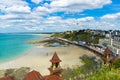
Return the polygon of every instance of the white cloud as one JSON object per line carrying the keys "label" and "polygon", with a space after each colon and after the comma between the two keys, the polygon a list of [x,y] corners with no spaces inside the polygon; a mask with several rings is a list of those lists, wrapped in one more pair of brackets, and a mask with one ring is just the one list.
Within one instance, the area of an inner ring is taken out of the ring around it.
{"label": "white cloud", "polygon": [[49,13],[50,11],[47,7],[41,6],[38,7],[33,11],[36,15],[36,13],[40,15],[45,15]]}
{"label": "white cloud", "polygon": [[113,2],[110,0],[52,0],[50,4],[46,3],[43,4],[43,6],[39,6],[34,10],[37,12],[44,13],[42,14],[46,13],[44,14],[49,13],[50,13],[62,11],[67,12],[74,12],[72,13],[77,12],[81,12],[88,9],[94,9],[101,8],[105,5],[110,4]]}
{"label": "white cloud", "polygon": [[84,17],[86,18],[81,18],[77,20],[79,21],[93,21],[94,19],[94,17]]}
{"label": "white cloud", "polygon": [[120,11],[119,13],[113,14],[108,14],[101,17],[101,19],[109,19],[107,20],[114,19],[120,19]]}
{"label": "white cloud", "polygon": [[30,0],[33,2],[37,4],[41,2],[43,0]]}
{"label": "white cloud", "polygon": [[9,14],[5,15],[0,15],[0,19],[2,20],[5,19],[9,19],[19,17],[17,15]]}
{"label": "white cloud", "polygon": [[55,17],[50,17],[46,18],[50,21],[52,20],[55,21],[60,20],[62,18],[58,16],[53,16]]}
{"label": "white cloud", "polygon": [[[0,31],[3,30],[5,30],[4,31],[8,29],[12,31],[14,30],[17,31],[62,31],[80,29],[86,29],[90,28],[95,29],[120,29],[119,24],[120,26],[120,13],[112,14],[108,14],[101,17],[100,20],[95,20],[95,18],[91,16],[89,16],[81,18],[74,18],[62,19],[62,17],[60,16],[48,16],[49,13],[57,12],[59,11],[63,11],[69,14],[70,11],[74,16],[74,12],[80,12],[87,9],[93,9],[100,8],[107,4],[109,4],[112,2],[109,0],[72,0],[50,0],[52,1],[51,4],[46,3],[41,6],[36,7],[38,8],[34,8],[31,12],[29,5],[28,7],[28,3],[22,0],[1,0],[0,3],[0,7],[1,11],[5,12],[5,14],[4,15],[0,15]],[[43,17],[43,15],[48,17],[47,18]]]}
{"label": "white cloud", "polygon": [[13,5],[13,6],[6,8],[6,12],[18,12],[25,13],[29,13],[30,11],[30,7],[21,5],[22,6],[18,5]]}
{"label": "white cloud", "polygon": [[22,12],[22,13],[26,12],[30,12],[30,6],[29,8],[28,3],[22,0],[1,0],[0,3],[0,7],[1,11],[6,12],[4,13],[15,12]]}
{"label": "white cloud", "polygon": [[[24,31],[63,31],[70,30],[85,29],[90,29],[88,28],[93,29],[119,29],[119,23],[117,20],[116,22],[114,21],[112,22],[101,19],[99,20],[95,20],[94,17],[88,16],[89,17],[79,18],[77,19],[73,18],[63,19],[59,16],[50,17],[46,18],[39,17],[39,15],[27,14],[25,16],[25,14],[21,16],[22,15],[11,15],[13,14],[9,15],[0,16],[1,21],[0,22],[1,26],[0,24],[0,29],[4,29],[8,28],[13,29],[20,29]],[[25,18],[23,19],[17,19],[17,20],[14,18]],[[31,16],[32,15],[34,16]]]}
{"label": "white cloud", "polygon": [[44,30],[40,27],[24,27],[26,30],[31,31],[39,31]]}
{"label": "white cloud", "polygon": [[50,7],[57,11],[62,11],[75,12],[82,12],[83,10],[90,9],[102,8],[104,5],[112,3],[111,2],[111,0],[53,0],[50,5]]}
{"label": "white cloud", "polygon": [[9,7],[15,4],[18,5],[25,5],[23,6],[28,5],[28,3],[22,0],[0,0],[0,4],[5,7]]}

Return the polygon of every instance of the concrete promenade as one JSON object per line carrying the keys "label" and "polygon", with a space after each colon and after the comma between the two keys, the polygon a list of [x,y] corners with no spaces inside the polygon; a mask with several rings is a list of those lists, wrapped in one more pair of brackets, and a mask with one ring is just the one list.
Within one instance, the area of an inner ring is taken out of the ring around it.
{"label": "concrete promenade", "polygon": [[80,45],[79,43],[75,43],[66,39],[60,38],[53,38],[56,40],[62,42],[64,42],[74,45],[81,47],[85,49],[87,49],[95,53],[95,54],[99,56],[103,56],[104,55],[103,52],[95,48],[91,47],[87,45]]}

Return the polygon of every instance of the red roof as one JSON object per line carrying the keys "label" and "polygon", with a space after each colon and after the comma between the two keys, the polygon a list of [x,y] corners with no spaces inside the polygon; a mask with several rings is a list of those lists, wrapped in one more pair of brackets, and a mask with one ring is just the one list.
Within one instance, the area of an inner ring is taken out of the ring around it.
{"label": "red roof", "polygon": [[43,78],[40,73],[36,71],[33,71],[29,73],[25,76],[24,80],[43,80]]}
{"label": "red roof", "polygon": [[107,47],[104,52],[104,54],[108,54],[106,55],[111,54],[111,50]]}
{"label": "red roof", "polygon": [[45,80],[65,80],[61,77],[56,75],[49,75],[45,77],[44,76]]}
{"label": "red roof", "polygon": [[49,61],[53,63],[61,62],[61,61],[58,56],[56,52],[55,52],[51,60]]}
{"label": "red roof", "polygon": [[8,77],[0,78],[0,80],[13,80],[13,77],[9,77],[11,76]]}

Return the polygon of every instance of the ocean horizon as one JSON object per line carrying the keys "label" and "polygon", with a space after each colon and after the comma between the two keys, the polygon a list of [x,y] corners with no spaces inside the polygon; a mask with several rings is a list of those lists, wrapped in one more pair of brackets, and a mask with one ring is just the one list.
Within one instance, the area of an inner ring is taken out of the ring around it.
{"label": "ocean horizon", "polygon": [[32,34],[28,34],[14,33],[10,34],[6,33],[2,33],[1,35],[0,33],[0,63],[3,62],[8,61],[24,54],[30,50],[30,49],[34,47],[35,46],[31,44],[27,44],[27,42],[31,40],[42,39],[45,37],[41,35]]}

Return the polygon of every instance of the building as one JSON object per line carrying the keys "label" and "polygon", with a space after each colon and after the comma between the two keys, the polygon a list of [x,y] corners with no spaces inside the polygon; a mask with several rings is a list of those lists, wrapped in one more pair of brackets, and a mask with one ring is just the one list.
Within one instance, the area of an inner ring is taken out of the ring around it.
{"label": "building", "polygon": [[1,78],[0,79],[1,80],[14,80],[14,78],[10,76],[7,77]]}
{"label": "building", "polygon": [[112,53],[110,49],[108,47],[104,50],[103,54],[104,52],[104,57],[101,58],[103,61],[105,65],[109,60],[111,56],[111,52]]}
{"label": "building", "polygon": [[114,35],[114,40],[118,41],[119,43],[120,41],[120,36],[116,35],[115,37]]}
{"label": "building", "polygon": [[110,49],[108,47],[104,50],[104,54],[106,57],[110,57],[112,53]]}
{"label": "building", "polygon": [[120,40],[120,36],[118,39],[117,37],[115,38],[111,39],[113,38],[108,39],[104,38],[106,39],[100,39],[99,41],[99,45],[103,47],[104,50],[107,46],[108,47],[110,48],[110,49],[113,53],[113,55],[120,55],[120,42],[117,40]]}
{"label": "building", "polygon": [[116,60],[120,59],[120,58],[119,54],[118,56],[112,56],[112,51],[107,47],[104,51],[104,57],[100,58],[103,60],[104,64],[108,63],[110,67]]}
{"label": "building", "polygon": [[[47,69],[50,71],[50,75],[43,76],[38,72],[34,70],[26,74],[23,80],[64,80],[62,77],[61,72],[62,74],[63,70],[60,65],[60,63],[62,60],[61,61],[57,54],[56,52],[55,52],[51,60],[50,59],[51,65],[52,66]],[[3,78],[0,78],[0,80],[14,80],[14,78],[12,77],[7,77]]]}
{"label": "building", "polygon": [[50,71],[50,75],[44,77],[45,80],[64,80],[61,75],[61,74],[63,70],[60,65],[61,60],[59,58],[56,52],[55,53],[50,61],[52,64],[50,68],[47,69]]}
{"label": "building", "polygon": [[36,71],[32,70],[34,71],[29,72],[24,78],[24,80],[44,80],[44,79],[40,73]]}

